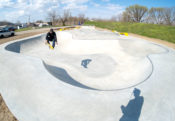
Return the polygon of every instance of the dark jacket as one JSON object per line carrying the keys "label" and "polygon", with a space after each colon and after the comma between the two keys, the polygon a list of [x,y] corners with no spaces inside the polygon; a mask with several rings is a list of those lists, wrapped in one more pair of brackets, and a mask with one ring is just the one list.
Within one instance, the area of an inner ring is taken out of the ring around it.
{"label": "dark jacket", "polygon": [[57,37],[55,32],[52,33],[48,32],[46,36],[46,40],[50,41],[54,41],[53,40],[57,42]]}

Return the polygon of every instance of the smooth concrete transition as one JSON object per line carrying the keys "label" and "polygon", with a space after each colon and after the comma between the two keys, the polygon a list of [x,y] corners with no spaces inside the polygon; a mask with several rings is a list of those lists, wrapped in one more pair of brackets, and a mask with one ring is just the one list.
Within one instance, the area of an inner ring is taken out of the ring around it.
{"label": "smooth concrete transition", "polygon": [[175,94],[174,96],[175,86],[175,52],[174,50],[164,46],[149,42],[145,40],[129,36],[123,36],[107,31],[97,30],[93,27],[82,26],[80,29],[76,29],[57,32],[58,45],[52,51],[45,43],[45,34],[43,34],[7,43],[0,45],[0,92],[9,108],[19,121],[174,121],[175,119]]}

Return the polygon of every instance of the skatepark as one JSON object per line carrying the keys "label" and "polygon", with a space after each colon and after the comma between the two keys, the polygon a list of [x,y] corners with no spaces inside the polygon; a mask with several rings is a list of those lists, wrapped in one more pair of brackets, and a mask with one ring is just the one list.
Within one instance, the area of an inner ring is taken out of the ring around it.
{"label": "skatepark", "polygon": [[120,35],[117,33],[105,30],[99,30],[92,26],[81,26],[83,27],[62,31],[56,31],[58,43],[54,50],[50,49],[48,45],[45,44],[45,38],[46,34],[42,34],[10,42],[0,45],[0,91],[9,109],[19,121],[174,121],[175,119],[175,102],[174,104],[175,96],[174,94],[175,78],[174,72],[175,68],[175,50],[146,40],[130,36]]}

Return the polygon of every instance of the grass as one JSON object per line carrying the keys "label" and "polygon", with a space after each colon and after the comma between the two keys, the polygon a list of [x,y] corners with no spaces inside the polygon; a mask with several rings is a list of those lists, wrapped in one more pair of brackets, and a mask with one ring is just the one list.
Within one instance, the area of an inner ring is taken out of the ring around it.
{"label": "grass", "polygon": [[29,27],[16,30],[14,31],[17,32],[25,31],[29,30],[36,29],[48,28],[57,27],[61,27],[58,25],[54,26],[46,26],[40,27],[36,27],[32,28],[34,27]]}
{"label": "grass", "polygon": [[26,30],[39,29],[45,28],[56,27],[54,26],[45,26],[41,27],[36,27],[32,28],[34,27],[29,27],[16,30],[15,31],[15,32],[28,31]]}
{"label": "grass", "polygon": [[83,25],[93,25],[97,27],[104,28],[111,30],[115,30],[119,32],[125,32],[132,33],[136,34],[153,38],[155,38],[167,41],[174,43],[175,43],[175,26],[158,25],[154,24],[138,23],[130,23],[114,22],[107,22],[88,21]]}
{"label": "grass", "polygon": [[24,28],[16,30],[15,31],[15,32],[19,32],[23,31],[32,30],[32,27],[26,27],[28,28]]}

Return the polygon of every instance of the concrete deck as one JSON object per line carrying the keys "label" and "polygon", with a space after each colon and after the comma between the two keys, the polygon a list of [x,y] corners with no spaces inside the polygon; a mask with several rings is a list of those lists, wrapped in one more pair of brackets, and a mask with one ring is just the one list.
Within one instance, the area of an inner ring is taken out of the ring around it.
{"label": "concrete deck", "polygon": [[19,121],[139,121],[175,121],[175,98],[174,91],[175,81],[175,76],[174,72],[175,68],[175,51],[167,47],[146,41],[146,40],[128,36],[120,36],[112,32],[96,30],[92,27],[82,27],[81,29],[77,29],[66,31],[57,32],[58,45],[53,51],[44,43],[45,39],[45,34],[43,34],[24,39],[6,43],[0,46],[0,92],[9,108]]}

